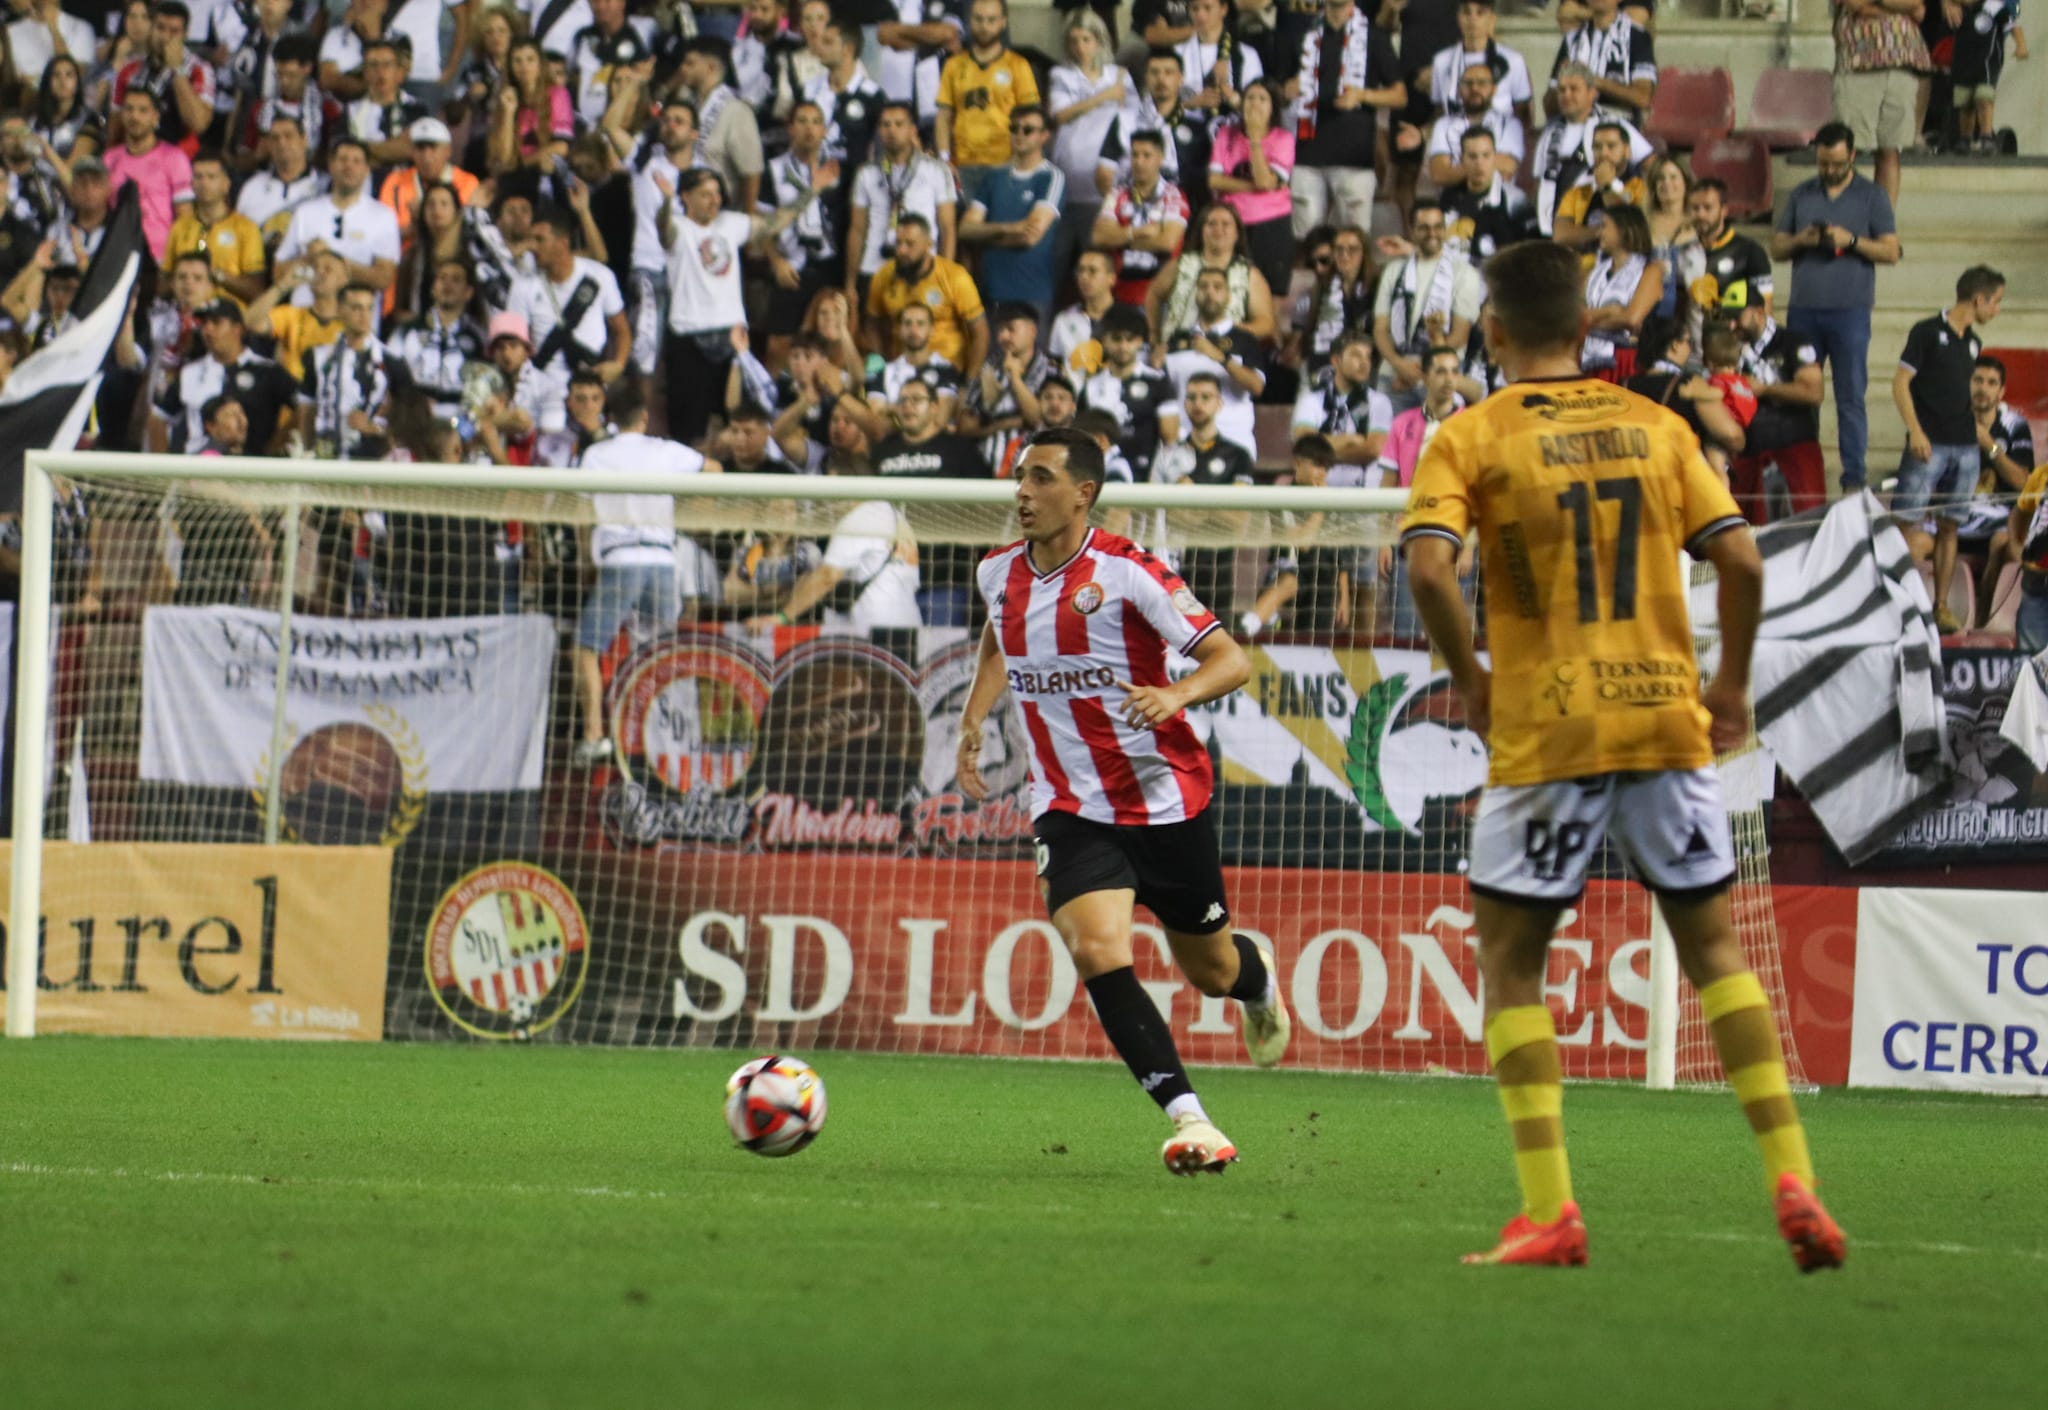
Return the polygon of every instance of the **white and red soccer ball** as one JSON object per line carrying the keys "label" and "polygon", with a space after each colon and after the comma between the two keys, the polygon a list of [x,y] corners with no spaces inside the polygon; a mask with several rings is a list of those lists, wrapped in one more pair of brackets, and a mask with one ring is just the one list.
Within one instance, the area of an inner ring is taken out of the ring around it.
{"label": "white and red soccer ball", "polygon": [[728,1079],[725,1119],[738,1145],[763,1157],[784,1157],[803,1150],[821,1131],[827,1114],[826,1092],[821,1079],[807,1063],[789,1056],[767,1056],[745,1063]]}

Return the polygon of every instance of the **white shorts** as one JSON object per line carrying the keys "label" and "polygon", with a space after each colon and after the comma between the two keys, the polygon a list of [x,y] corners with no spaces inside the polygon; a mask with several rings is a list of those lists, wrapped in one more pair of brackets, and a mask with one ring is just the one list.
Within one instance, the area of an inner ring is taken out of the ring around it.
{"label": "white shorts", "polygon": [[1582,894],[1590,862],[1613,823],[1614,842],[1634,877],[1657,893],[1707,893],[1727,886],[1735,874],[1731,831],[1716,770],[1704,769],[1609,774],[1524,786],[1488,786],[1482,794],[1472,842],[1469,880],[1474,892],[1496,899],[1562,905]]}

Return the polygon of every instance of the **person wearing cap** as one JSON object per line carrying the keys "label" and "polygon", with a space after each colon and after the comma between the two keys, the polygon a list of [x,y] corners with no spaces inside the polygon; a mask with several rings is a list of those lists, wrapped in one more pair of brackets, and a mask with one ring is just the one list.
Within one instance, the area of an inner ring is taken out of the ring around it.
{"label": "person wearing cap", "polygon": [[497,464],[530,464],[547,390],[543,379],[531,361],[532,343],[526,316],[516,312],[500,312],[491,318],[488,329],[488,355],[499,376],[503,387],[474,411],[478,443]]}
{"label": "person wearing cap", "polygon": [[411,225],[414,208],[428,185],[444,183],[453,187],[459,200],[467,207],[480,186],[479,178],[452,163],[452,133],[444,121],[430,115],[414,121],[406,133],[411,143],[412,165],[394,169],[382,182],[378,199],[396,215],[402,245],[409,245],[412,234]]}
{"label": "person wearing cap", "polygon": [[365,86],[363,95],[347,104],[344,113],[344,128],[349,135],[364,143],[374,166],[381,171],[400,165],[414,153],[409,130],[428,114],[425,105],[402,88],[407,68],[399,47],[388,39],[377,39],[364,46],[363,71]]}
{"label": "person wearing cap", "polygon": [[260,296],[266,288],[264,247],[259,227],[230,204],[231,179],[222,155],[207,149],[191,162],[193,200],[182,208],[168,235],[165,262],[192,250],[208,255],[217,284],[241,304]]}
{"label": "person wearing cap", "polygon": [[160,102],[154,92],[138,84],[128,90],[121,103],[118,127],[123,140],[110,145],[105,164],[110,181],[110,195],[131,182],[137,187],[143,231],[154,259],[163,261],[176,203],[192,198],[192,168],[185,151],[159,137]]}
{"label": "person wearing cap", "polygon": [[275,440],[285,410],[293,404],[295,390],[288,375],[274,361],[258,356],[244,344],[243,308],[231,299],[217,298],[199,308],[195,315],[206,356],[188,360],[159,392],[153,404],[146,434],[146,443],[151,452],[191,451],[204,441],[203,407],[213,398],[227,392],[240,401],[248,417],[247,445],[266,454]]}
{"label": "person wearing cap", "polygon": [[70,212],[64,228],[69,244],[68,256],[60,256],[60,264],[67,258],[82,269],[98,251],[108,229],[111,210],[111,184],[107,168],[99,158],[83,158],[72,162],[72,178],[69,190]]}

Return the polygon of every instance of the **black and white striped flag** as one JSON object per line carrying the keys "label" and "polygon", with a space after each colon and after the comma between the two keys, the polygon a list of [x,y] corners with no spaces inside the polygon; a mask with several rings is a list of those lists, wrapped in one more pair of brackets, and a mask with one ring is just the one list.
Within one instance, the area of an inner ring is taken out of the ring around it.
{"label": "black and white striped flag", "polygon": [[[1823,515],[1806,515],[1764,527],[1755,534],[1765,565],[1763,614],[1751,672],[1757,733],[1809,802],[1837,849],[1853,864],[1875,855],[1916,816],[1939,803],[1954,761],[1946,730],[1939,639],[1925,585],[1913,567],[1908,545],[1868,490],[1839,501]],[[1711,581],[1693,590],[1692,606],[1696,629],[1704,639],[1717,636],[1716,586]],[[1708,648],[1701,667],[1711,669],[1713,650]]]}
{"label": "black and white striped flag", "polygon": [[101,371],[129,309],[129,298],[148,252],[143,239],[136,191],[131,183],[120,191],[108,230],[84,277],[71,310],[78,323],[17,365],[0,395],[0,513],[18,513],[22,503],[23,453],[30,448],[75,449],[100,387]]}

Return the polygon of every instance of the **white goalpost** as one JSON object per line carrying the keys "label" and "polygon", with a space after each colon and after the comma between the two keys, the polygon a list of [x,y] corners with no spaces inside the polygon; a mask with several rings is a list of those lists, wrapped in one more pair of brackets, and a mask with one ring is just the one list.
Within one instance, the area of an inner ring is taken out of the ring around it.
{"label": "white goalpost", "polygon": [[[651,473],[29,451],[25,459],[22,592],[17,618],[5,1030],[349,1038],[563,1041],[1106,1058],[1036,895],[1028,835],[1028,721],[1008,705],[987,726],[998,796],[975,806],[952,779],[953,742],[982,616],[963,584],[982,551],[1017,537],[1008,482],[739,474],[684,482]],[[1273,943],[1298,1020],[1293,1063],[1335,1070],[1484,1073],[1476,947],[1462,869],[1485,755],[1412,622],[1393,618],[1397,579],[1370,590],[1406,499],[1404,490],[1108,485],[1097,518],[1182,567],[1235,635],[1240,612],[1292,573],[1298,592],[1250,643],[1252,682],[1189,717],[1213,762],[1234,924]],[[1558,933],[1549,985],[1571,1074],[1670,1085],[1718,1078],[1648,900],[1607,857]],[[578,651],[598,576],[577,544],[595,522],[592,494],[672,500],[681,621],[638,618]],[[1140,972],[1192,1062],[1244,1060],[1222,1007],[1180,984],[1154,926],[1140,924]],[[1782,1004],[1761,812],[1737,817],[1743,939]],[[81,496],[107,543],[98,617],[67,609],[56,501]],[[865,569],[843,546],[875,542],[889,570],[917,574],[920,626],[850,629]],[[775,622],[774,602],[822,561],[839,574],[820,616]],[[579,763],[586,667],[598,674],[608,756]],[[898,527],[885,543],[860,507],[880,504]]]}

